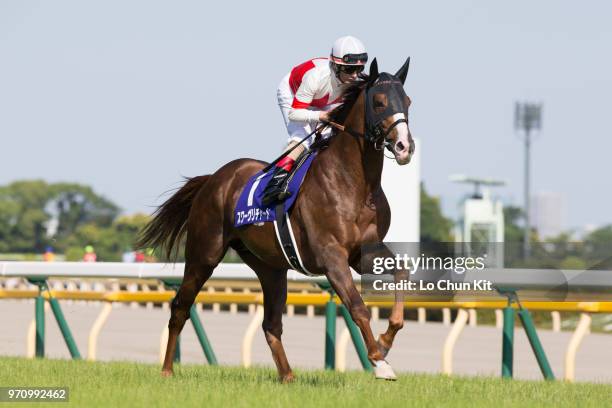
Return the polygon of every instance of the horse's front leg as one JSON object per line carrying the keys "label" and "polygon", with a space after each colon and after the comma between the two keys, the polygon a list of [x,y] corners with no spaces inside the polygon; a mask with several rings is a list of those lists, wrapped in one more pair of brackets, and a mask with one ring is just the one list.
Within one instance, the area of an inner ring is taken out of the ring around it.
{"label": "horse's front leg", "polygon": [[[402,329],[404,324],[404,292],[401,290],[395,290],[395,300],[388,321],[388,327],[385,333],[380,335],[378,341],[379,346],[385,358],[392,346],[395,337],[398,331]],[[397,283],[403,280],[408,280],[409,275],[408,271],[402,270],[396,270],[394,276],[394,281]]]}
{"label": "horse's front leg", "polygon": [[370,324],[370,314],[354,284],[351,274],[346,253],[341,247],[337,249],[326,249],[323,254],[326,272],[325,273],[329,281],[344,305],[349,311],[353,320],[360,329],[367,348],[368,358],[374,367],[376,378],[391,380],[395,380],[396,376],[390,365],[386,362],[372,331]]}
{"label": "horse's front leg", "polygon": [[[388,326],[386,332],[380,335],[378,339],[378,345],[385,358],[392,346],[395,337],[399,330],[403,329],[404,321],[404,292],[400,290],[396,290],[394,303],[388,321]],[[378,251],[371,253],[362,253],[360,258],[350,264],[360,275],[363,273],[371,273],[374,257],[393,257],[393,254],[385,246]],[[397,283],[403,280],[409,280],[409,270],[395,270],[394,275],[394,281]]]}

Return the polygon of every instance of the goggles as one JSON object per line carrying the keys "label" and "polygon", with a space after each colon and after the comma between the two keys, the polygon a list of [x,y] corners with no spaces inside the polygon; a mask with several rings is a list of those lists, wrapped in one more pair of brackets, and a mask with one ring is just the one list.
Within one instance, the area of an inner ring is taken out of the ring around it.
{"label": "goggles", "polygon": [[366,53],[362,53],[360,54],[346,54],[341,58],[336,57],[332,55],[332,60],[337,63],[352,64],[364,64],[367,62],[368,58],[368,54]]}
{"label": "goggles", "polygon": [[338,71],[341,72],[348,74],[352,74],[357,73],[357,74],[362,73],[365,67],[362,65],[337,65]]}

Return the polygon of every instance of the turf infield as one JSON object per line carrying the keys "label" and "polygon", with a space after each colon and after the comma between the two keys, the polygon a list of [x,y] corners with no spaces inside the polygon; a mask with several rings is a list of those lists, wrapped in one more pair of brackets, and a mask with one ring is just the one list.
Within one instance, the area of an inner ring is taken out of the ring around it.
{"label": "turf infield", "polygon": [[[448,377],[440,375],[402,374],[396,382],[376,381],[372,375],[361,372],[340,373],[321,371],[296,371],[296,381],[291,384],[278,384],[275,370],[264,368],[217,367],[193,365],[176,365],[174,378],[161,378],[159,366],[124,362],[105,363],[62,360],[34,360],[0,357],[0,387],[13,386],[54,386],[69,387],[70,403],[46,403],[42,406],[109,407],[189,407],[193,406],[216,407],[391,407],[433,407],[503,407],[507,406],[534,407],[590,407],[612,406],[612,385],[601,384],[506,380],[486,377]],[[0,408],[7,406],[40,406],[40,403],[0,403]]]}

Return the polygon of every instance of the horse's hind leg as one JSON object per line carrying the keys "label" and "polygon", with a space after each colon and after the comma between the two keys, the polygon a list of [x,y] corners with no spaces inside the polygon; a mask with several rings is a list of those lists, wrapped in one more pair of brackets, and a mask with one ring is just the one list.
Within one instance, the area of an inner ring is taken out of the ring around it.
{"label": "horse's hind leg", "polygon": [[214,266],[204,266],[186,263],[184,278],[178,291],[171,305],[171,315],[168,326],[169,330],[169,336],[161,375],[168,376],[172,374],[173,366],[173,361],[176,350],[177,339],[186,321],[189,317],[191,307],[197,295],[204,284],[212,274]]}
{"label": "horse's hind leg", "polygon": [[291,369],[281,340],[282,330],[282,316],[287,297],[287,269],[280,270],[272,268],[264,263],[247,250],[239,251],[239,254],[245,263],[255,271],[260,281],[264,295],[264,317],[262,326],[266,340],[271,350],[273,359],[276,365],[280,381],[284,383],[293,381],[294,377]]}
{"label": "horse's hind leg", "polygon": [[177,339],[186,321],[189,317],[191,307],[197,295],[206,281],[210,278],[214,269],[218,264],[224,255],[226,248],[223,244],[220,233],[217,239],[210,239],[209,241],[198,239],[199,243],[205,242],[206,246],[202,248],[196,248],[197,252],[193,252],[189,235],[187,242],[186,259],[184,277],[180,287],[171,305],[171,316],[169,322],[169,334],[165,357],[162,369],[162,375],[167,376],[172,374],[173,361],[176,349]]}

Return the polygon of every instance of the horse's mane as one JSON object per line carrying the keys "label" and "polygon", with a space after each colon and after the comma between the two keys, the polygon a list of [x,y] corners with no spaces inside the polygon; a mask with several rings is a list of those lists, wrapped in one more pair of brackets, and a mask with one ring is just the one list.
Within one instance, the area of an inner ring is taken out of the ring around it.
{"label": "horse's mane", "polygon": [[369,76],[365,74],[360,74],[360,80],[350,85],[342,94],[342,103],[330,112],[329,117],[332,122],[339,124],[343,124],[351,109],[364,88],[369,84]]}

